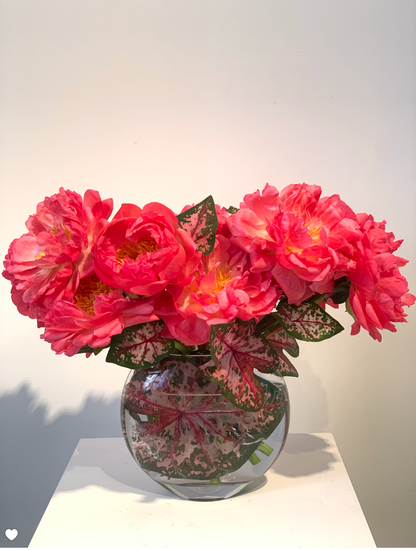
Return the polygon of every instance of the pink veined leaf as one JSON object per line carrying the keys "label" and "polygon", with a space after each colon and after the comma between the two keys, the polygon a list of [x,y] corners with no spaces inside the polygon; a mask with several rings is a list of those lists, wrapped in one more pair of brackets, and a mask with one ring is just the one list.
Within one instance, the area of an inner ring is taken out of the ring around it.
{"label": "pink veined leaf", "polygon": [[140,369],[157,365],[161,360],[172,352],[174,348],[174,341],[163,338],[161,334],[165,327],[163,321],[156,321],[136,325],[125,329],[120,335],[113,337],[109,351],[106,358],[106,362],[111,362],[132,369]]}
{"label": "pink veined leaf", "polygon": [[282,301],[277,308],[277,312],[272,314],[291,336],[299,340],[310,341],[321,341],[329,338],[337,334],[343,330],[342,325],[328,314],[327,312],[315,303],[305,301],[298,306]]}
{"label": "pink veined leaf", "polygon": [[295,339],[288,334],[282,326],[278,326],[274,331],[267,336],[267,340],[272,346],[276,352],[279,358],[279,371],[282,376],[291,376],[298,377],[298,372],[290,361],[282,351],[285,350],[294,357],[299,356],[299,347]]}
{"label": "pink veined leaf", "polygon": [[189,233],[194,241],[197,245],[197,250],[200,251],[205,255],[211,253],[214,247],[215,241],[215,237],[218,226],[218,222],[216,213],[215,204],[211,195],[203,201],[183,212],[177,216],[179,227]]}
{"label": "pink veined leaf", "polygon": [[254,369],[266,373],[278,372],[278,357],[272,346],[262,337],[254,336],[256,323],[252,320],[248,321],[241,321],[237,319],[234,323],[215,325],[211,326],[211,335],[210,339],[211,353],[213,361],[200,368],[203,375],[219,385],[223,395],[239,408],[253,411],[258,410],[263,406],[264,396],[262,387],[254,373]]}
{"label": "pink veined leaf", "polygon": [[260,441],[267,439],[278,425],[286,412],[287,404],[284,392],[269,382],[261,381],[265,402],[260,411],[252,412],[239,409],[222,396],[218,385],[202,377],[197,367],[185,358],[180,360],[164,359],[157,369],[137,371],[125,388],[122,401],[130,416],[130,430],[134,455],[143,468],[169,477],[195,479],[211,479],[236,470],[246,462],[257,448]]}
{"label": "pink veined leaf", "polygon": [[275,348],[278,344],[278,346],[288,352],[291,356],[295,358],[299,356],[299,347],[296,339],[291,336],[282,326],[278,326],[267,336],[267,340],[269,341],[273,340]]}

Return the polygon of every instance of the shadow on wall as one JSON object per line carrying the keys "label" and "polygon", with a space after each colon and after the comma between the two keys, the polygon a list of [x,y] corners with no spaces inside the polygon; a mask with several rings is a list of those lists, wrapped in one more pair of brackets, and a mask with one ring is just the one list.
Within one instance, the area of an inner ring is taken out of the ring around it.
{"label": "shadow on wall", "polygon": [[299,378],[293,378],[289,377],[285,378],[288,389],[290,398],[290,433],[320,433],[328,431],[328,400],[324,386],[321,378],[318,374],[320,370],[325,371],[319,367],[315,370],[311,368],[311,363],[320,365],[319,352],[317,360],[310,360],[306,352],[310,354],[311,348],[305,345],[309,343],[302,342],[302,347],[301,354],[304,356],[296,359],[295,366],[299,373]]}
{"label": "shadow on wall", "polygon": [[[27,383],[15,392],[0,397],[0,547],[24,547],[28,545],[46,508],[60,478],[80,438],[107,437],[118,437],[122,435],[119,413],[120,402],[118,398],[108,402],[98,397],[88,397],[80,411],[74,414],[66,413],[59,416],[51,424],[46,424],[46,408],[42,406],[34,407],[36,396]],[[18,535],[12,542],[5,535],[6,529],[18,529]]]}

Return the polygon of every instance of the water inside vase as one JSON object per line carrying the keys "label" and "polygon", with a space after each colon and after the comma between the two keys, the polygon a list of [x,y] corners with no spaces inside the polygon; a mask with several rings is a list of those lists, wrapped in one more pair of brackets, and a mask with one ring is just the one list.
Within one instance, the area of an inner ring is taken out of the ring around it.
{"label": "water inside vase", "polygon": [[[154,480],[182,498],[197,500],[208,500],[228,498],[251,486],[264,482],[264,475],[281,452],[287,435],[289,422],[289,399],[283,379],[274,382],[279,401],[284,408],[284,413],[271,433],[265,438],[249,423],[254,421],[249,413],[230,407],[220,395],[203,393],[174,395],[166,392],[159,386],[158,402],[167,402],[171,408],[161,420],[156,414],[136,414],[127,408],[122,411],[123,432],[132,455],[146,473]],[[168,460],[168,455],[163,447],[164,443],[156,437],[159,432],[170,439],[170,446],[173,462],[172,469],[168,465],[165,472],[161,471],[159,465]],[[201,460],[195,451],[199,443],[203,455]],[[213,468],[210,476],[209,464],[214,461],[218,469]],[[166,433],[166,423],[175,427]],[[202,465],[207,468],[207,475],[201,473]],[[230,413],[235,414],[238,420],[230,420]],[[179,448],[180,459],[173,457]],[[218,405],[226,409],[218,410]]]}

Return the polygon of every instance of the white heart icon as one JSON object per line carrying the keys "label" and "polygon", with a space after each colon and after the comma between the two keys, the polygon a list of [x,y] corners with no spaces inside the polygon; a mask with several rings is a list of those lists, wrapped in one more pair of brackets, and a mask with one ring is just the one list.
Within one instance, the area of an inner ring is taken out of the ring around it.
{"label": "white heart icon", "polygon": [[7,529],[5,532],[6,537],[11,541],[12,541],[17,537],[18,533],[17,529]]}

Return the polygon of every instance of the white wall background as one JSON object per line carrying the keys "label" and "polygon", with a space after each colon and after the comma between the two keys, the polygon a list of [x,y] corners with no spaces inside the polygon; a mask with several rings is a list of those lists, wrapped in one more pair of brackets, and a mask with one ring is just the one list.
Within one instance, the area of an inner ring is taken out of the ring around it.
{"label": "white wall background", "polygon": [[[217,203],[229,206],[268,182],[280,188],[298,181],[321,185],[324,195],[338,193],[354,210],[370,212],[379,220],[388,219],[387,229],[405,240],[399,255],[412,260],[403,272],[416,292],[416,120],[415,109],[416,69],[416,3],[411,0],[208,0],[0,0],[1,109],[0,150],[1,203],[0,249],[4,255],[11,240],[25,232],[24,223],[39,201],[63,187],[82,193],[89,187],[100,191],[102,198],[113,197],[116,203],[161,201],[176,211],[213,193]],[[397,334],[385,333],[381,345],[365,334],[349,336],[350,318],[341,311],[336,315],[347,329],[338,337],[320,344],[304,344],[297,365],[301,378],[288,381],[292,399],[292,432],[333,432],[378,546],[416,546],[416,387],[415,350],[416,310],[409,310],[409,324],[399,325]],[[104,362],[104,357],[89,358],[55,356],[40,338],[35,322],[19,316],[9,298],[9,282],[0,280],[1,303],[0,352],[0,546],[26,545],[29,540],[79,437],[119,436],[118,401],[126,371]],[[5,528],[19,528],[19,537],[11,544],[4,536]]]}

